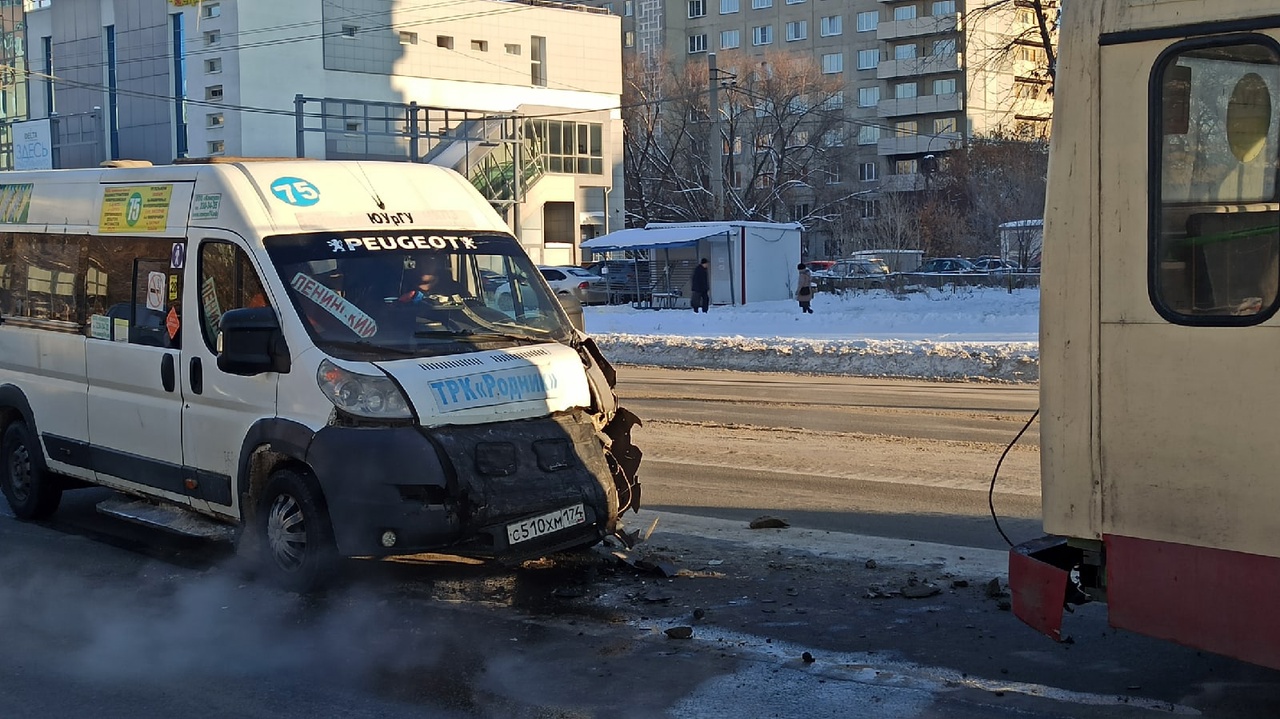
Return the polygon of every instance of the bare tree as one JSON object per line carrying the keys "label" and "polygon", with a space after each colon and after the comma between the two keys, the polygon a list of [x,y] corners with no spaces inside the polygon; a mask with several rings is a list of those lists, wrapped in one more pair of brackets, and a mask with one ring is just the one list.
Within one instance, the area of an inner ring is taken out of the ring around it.
{"label": "bare tree", "polygon": [[[763,59],[730,53],[718,58],[721,125],[724,161],[725,213],[729,219],[772,221],[791,220],[794,207],[806,209],[797,219],[807,225],[835,218],[841,198],[828,191],[831,168],[844,158],[845,124],[839,108],[843,102],[842,85],[837,77],[823,74],[812,58],[774,52]],[[709,152],[713,129],[708,101],[707,66],[695,62],[677,66],[669,62],[638,59],[627,65],[624,90],[625,164],[630,224],[667,220],[703,220],[711,218],[716,199],[711,196]]]}

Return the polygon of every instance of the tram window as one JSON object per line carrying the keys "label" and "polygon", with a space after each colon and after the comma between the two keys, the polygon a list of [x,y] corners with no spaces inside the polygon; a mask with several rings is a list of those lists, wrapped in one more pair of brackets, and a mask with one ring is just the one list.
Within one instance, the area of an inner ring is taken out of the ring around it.
{"label": "tram window", "polygon": [[1152,153],[1159,158],[1158,175],[1152,183],[1152,299],[1163,316],[1177,323],[1235,325],[1260,323],[1276,313],[1280,278],[1280,203],[1277,196],[1278,153],[1280,149],[1280,46],[1265,37],[1251,42],[1207,45],[1202,41],[1185,44],[1185,50],[1169,52],[1154,70],[1154,87],[1159,96],[1153,109]]}

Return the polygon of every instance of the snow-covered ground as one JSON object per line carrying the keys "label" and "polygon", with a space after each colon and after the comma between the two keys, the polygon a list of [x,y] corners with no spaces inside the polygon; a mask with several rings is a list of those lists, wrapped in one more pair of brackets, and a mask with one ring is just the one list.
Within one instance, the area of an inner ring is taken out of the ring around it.
{"label": "snow-covered ground", "polygon": [[958,380],[969,379],[1020,382],[1038,381],[1039,289],[1025,289],[963,288],[898,295],[877,291],[839,296],[818,293],[813,303],[814,314],[802,315],[795,301],[760,302],[737,307],[713,306],[709,314],[680,310],[640,310],[627,305],[584,307],[585,325],[612,363],[673,367]]}

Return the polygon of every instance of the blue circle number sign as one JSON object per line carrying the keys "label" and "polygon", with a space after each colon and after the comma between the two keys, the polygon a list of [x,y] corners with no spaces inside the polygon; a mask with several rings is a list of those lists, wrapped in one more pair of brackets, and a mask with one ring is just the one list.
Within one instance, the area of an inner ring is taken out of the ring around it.
{"label": "blue circle number sign", "polygon": [[270,186],[273,193],[278,199],[293,206],[306,207],[317,204],[320,198],[320,192],[311,182],[295,177],[280,177],[272,182]]}

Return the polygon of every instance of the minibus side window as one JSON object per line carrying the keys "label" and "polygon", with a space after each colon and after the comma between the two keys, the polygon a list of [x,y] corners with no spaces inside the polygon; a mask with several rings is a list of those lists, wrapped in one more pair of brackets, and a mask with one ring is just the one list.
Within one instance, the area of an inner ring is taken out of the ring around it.
{"label": "minibus side window", "polygon": [[82,297],[77,290],[76,276],[80,266],[81,246],[78,238],[73,235],[6,234],[0,242],[0,315],[33,320],[69,323],[63,331],[73,331],[82,324],[84,315]]}
{"label": "minibus side window", "polygon": [[1276,312],[1280,285],[1280,203],[1277,196],[1278,154],[1280,150],[1280,45],[1260,35],[1257,40],[1189,41],[1173,47],[1153,69],[1151,250],[1150,293],[1155,306],[1164,318],[1179,324],[1244,325],[1265,321]]}
{"label": "minibus side window", "polygon": [[222,314],[233,309],[270,306],[260,279],[247,254],[235,244],[217,241],[206,241],[200,246],[199,267],[201,324],[205,342],[211,352],[217,353],[220,322]]}
{"label": "minibus side window", "polygon": [[173,251],[175,246],[184,246],[183,242],[170,239],[92,236],[81,238],[87,249],[87,262],[79,283],[83,290],[88,317],[86,333],[90,338],[174,349],[181,348],[181,303],[184,269],[180,266],[186,250]]}

